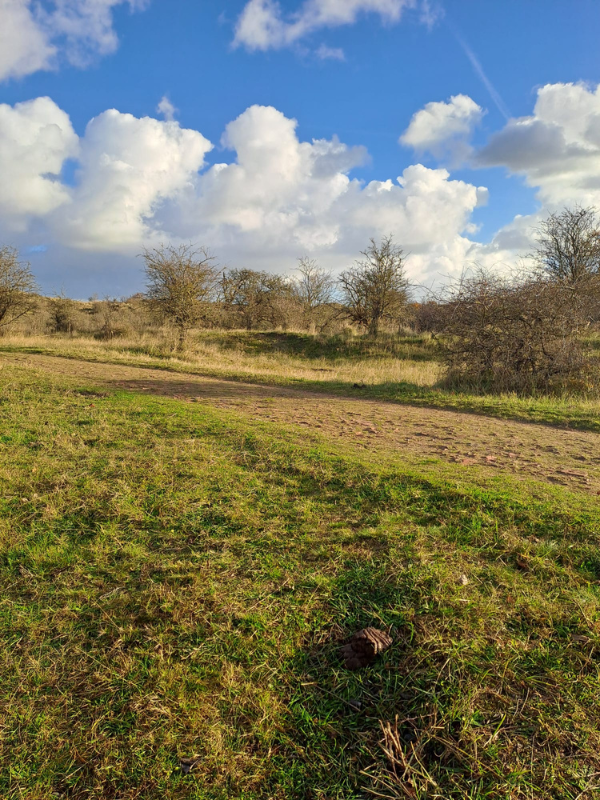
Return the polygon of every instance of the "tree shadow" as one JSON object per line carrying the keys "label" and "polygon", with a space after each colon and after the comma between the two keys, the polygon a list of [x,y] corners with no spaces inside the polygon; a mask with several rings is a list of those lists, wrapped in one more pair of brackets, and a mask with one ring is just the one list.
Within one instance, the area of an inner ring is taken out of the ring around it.
{"label": "tree shadow", "polygon": [[435,360],[435,355],[429,339],[422,336],[402,336],[395,334],[380,334],[376,339],[367,335],[351,336],[342,333],[333,335],[316,335],[305,333],[270,331],[233,332],[213,332],[199,340],[217,344],[222,350],[243,352],[252,355],[264,355],[283,354],[311,360],[323,359],[336,360],[358,360],[369,357],[385,357],[425,361]]}

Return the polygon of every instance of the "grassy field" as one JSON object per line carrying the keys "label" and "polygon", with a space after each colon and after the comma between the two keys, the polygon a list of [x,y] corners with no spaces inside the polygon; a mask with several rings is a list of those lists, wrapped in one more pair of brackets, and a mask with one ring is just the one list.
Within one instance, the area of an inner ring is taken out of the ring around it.
{"label": "grassy field", "polygon": [[[589,800],[600,797],[600,498],[555,485],[546,492],[506,474],[491,483],[479,466],[444,465],[435,457],[412,463],[398,451],[355,448],[322,432],[236,410],[114,388],[83,378],[60,375],[5,360],[0,371],[0,670],[0,796],[8,798],[256,800],[394,798],[519,798],[537,800]],[[298,363],[335,364],[333,353],[282,352],[281,336],[268,373],[266,346],[259,336],[209,343],[215,356],[189,354],[189,361],[75,340],[67,346],[69,356],[133,361],[242,378],[254,357],[263,383],[292,382]],[[366,624],[389,630],[395,642],[370,668],[348,672],[339,659],[340,642]],[[356,363],[392,360],[359,344],[337,356],[339,373],[323,387],[346,393]],[[562,425],[570,422],[567,402],[541,398]],[[587,413],[593,430],[598,408],[591,399],[573,408],[575,424]],[[59,348],[61,342],[4,342],[5,349]],[[502,401],[525,418],[532,413],[514,397]],[[302,386],[316,387],[317,378],[299,378]]]}
{"label": "grassy field", "polygon": [[[47,353],[100,362],[137,365],[278,386],[293,386],[340,395],[361,393],[363,397],[408,404],[467,411],[509,419],[525,420],[600,432],[600,399],[597,394],[566,393],[561,396],[520,397],[514,394],[489,395],[444,388],[435,340],[430,335],[382,336],[377,342],[351,334],[323,337],[300,333],[217,331],[196,331],[191,334],[185,352],[178,354],[173,352],[174,338],[167,330],[157,334],[105,341],[77,336],[5,336],[0,339],[0,351]],[[600,338],[590,340],[591,350],[600,352]]]}

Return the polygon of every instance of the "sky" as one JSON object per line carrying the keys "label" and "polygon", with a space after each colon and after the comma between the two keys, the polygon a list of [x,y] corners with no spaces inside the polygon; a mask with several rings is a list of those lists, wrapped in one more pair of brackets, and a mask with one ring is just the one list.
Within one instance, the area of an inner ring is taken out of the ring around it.
{"label": "sky", "polygon": [[476,264],[496,269],[511,269],[533,246],[535,228],[547,214],[575,204],[600,207],[600,58],[596,47],[600,21],[599,0],[214,0],[0,0],[0,245],[13,245],[30,264],[43,292],[79,297],[124,297],[144,289],[142,249],[185,242],[208,248],[223,267],[244,267],[293,274],[299,258],[307,255],[334,272],[349,267],[371,240],[391,234],[407,255],[406,269],[418,292],[441,285]]}

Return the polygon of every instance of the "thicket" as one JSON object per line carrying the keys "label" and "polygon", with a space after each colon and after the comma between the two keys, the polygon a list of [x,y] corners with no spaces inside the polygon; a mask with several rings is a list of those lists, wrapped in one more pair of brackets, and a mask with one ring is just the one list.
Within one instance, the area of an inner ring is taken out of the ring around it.
{"label": "thicket", "polygon": [[449,292],[445,302],[438,305],[436,325],[445,334],[440,340],[442,357],[446,367],[446,385],[499,392],[512,391],[520,393],[569,391],[590,391],[598,385],[598,360],[586,349],[583,336],[591,327],[599,295],[597,279],[578,286],[561,281],[532,277],[525,279],[508,278],[480,270],[469,276],[464,276]]}
{"label": "thicket", "polygon": [[482,268],[462,277],[446,291],[433,311],[431,326],[444,334],[441,344],[442,357],[446,365],[446,384],[495,391],[515,391],[519,393],[596,390],[600,384],[600,362],[585,346],[583,337],[600,319],[600,221],[595,209],[576,207],[548,216],[535,231],[536,246],[518,274],[507,277]]}

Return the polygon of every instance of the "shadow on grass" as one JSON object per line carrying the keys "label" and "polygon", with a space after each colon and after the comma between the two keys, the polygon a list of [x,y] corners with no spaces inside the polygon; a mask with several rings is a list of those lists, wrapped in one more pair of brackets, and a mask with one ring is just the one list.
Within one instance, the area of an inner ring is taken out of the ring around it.
{"label": "shadow on grass", "polygon": [[[209,380],[203,381],[199,374],[191,380],[131,379],[115,377],[103,382],[116,388],[184,400],[194,399],[219,400],[253,399],[266,401],[284,397],[301,397],[301,393],[310,393],[316,397],[327,395],[366,403],[381,402],[435,409],[456,414],[470,414],[554,427],[600,432],[600,420],[595,406],[553,405],[544,397],[523,399],[490,395],[471,395],[441,388],[428,389],[409,382],[387,383],[368,385],[345,381],[311,381],[303,379],[277,383],[259,377],[239,376],[220,377],[208,375]],[[164,370],[175,376],[174,370]]]}
{"label": "shadow on grass", "polygon": [[365,384],[348,381],[313,380],[272,375],[263,376],[205,368],[197,368],[190,364],[160,363],[158,357],[154,363],[129,364],[117,359],[91,357],[85,354],[56,353],[43,347],[0,346],[0,352],[30,354],[96,364],[113,365],[116,371],[120,368],[159,371],[175,375],[189,375],[193,379],[179,382],[169,379],[161,389],[162,381],[118,379],[117,372],[111,381],[104,376],[97,376],[101,381],[122,388],[130,386],[133,391],[154,384],[153,393],[174,397],[174,386],[182,395],[211,397],[236,395],[239,390],[212,387],[199,390],[203,378],[208,378],[219,386],[243,384],[246,397],[251,393],[247,387],[254,385],[257,398],[284,396],[289,392],[304,390],[311,393],[356,399],[381,401],[512,420],[558,427],[600,432],[600,419],[596,404],[578,404],[575,397],[572,403],[545,396],[523,398],[515,396],[501,396],[490,394],[471,394],[445,387],[440,383],[430,388],[407,382],[388,382],[377,384]]}
{"label": "shadow on grass", "polygon": [[435,361],[435,352],[430,340],[422,336],[403,336],[388,334],[382,334],[375,339],[366,335],[360,336],[350,336],[342,334],[317,336],[310,334],[283,332],[262,332],[258,331],[242,332],[208,332],[197,338],[198,343],[209,342],[224,350],[234,350],[251,355],[280,354],[290,355],[311,360],[323,359],[352,361],[370,357],[409,359],[419,361]]}

